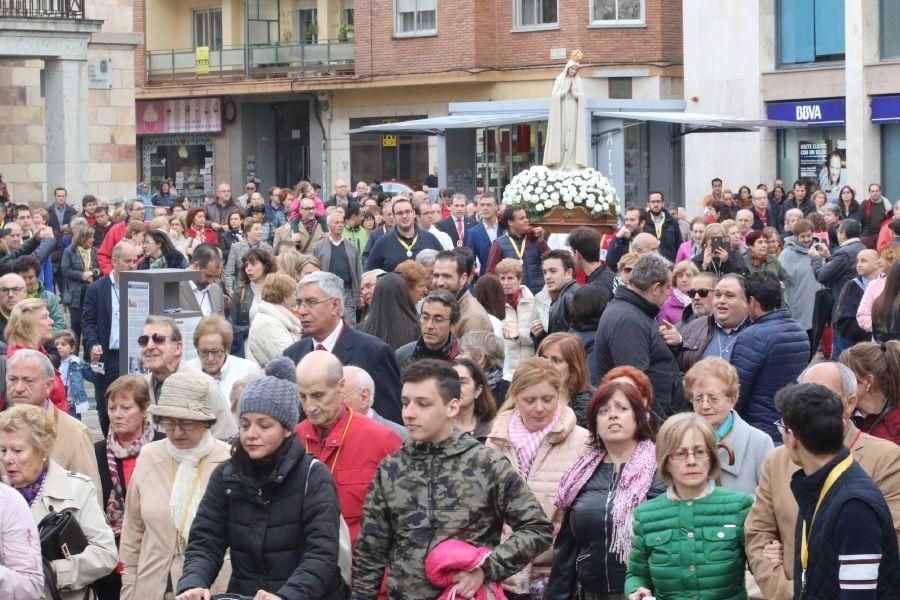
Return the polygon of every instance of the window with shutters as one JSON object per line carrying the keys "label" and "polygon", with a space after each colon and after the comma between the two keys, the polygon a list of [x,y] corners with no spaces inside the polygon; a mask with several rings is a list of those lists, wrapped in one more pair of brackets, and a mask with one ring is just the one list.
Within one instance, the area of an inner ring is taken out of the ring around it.
{"label": "window with shutters", "polygon": [[778,64],[785,66],[823,62],[843,61],[845,56],[844,0],[779,0],[776,17],[778,34]]}
{"label": "window with shutters", "polygon": [[543,29],[551,29],[558,28],[558,0],[513,0],[515,25],[515,29],[520,30]]}
{"label": "window with shutters", "polygon": [[644,25],[644,0],[590,0],[591,12],[591,26],[601,26]]}
{"label": "window with shutters", "polygon": [[437,0],[395,0],[395,35],[403,36],[416,35],[436,35],[436,8]]}
{"label": "window with shutters", "polygon": [[208,47],[212,50],[219,50],[222,46],[222,15],[221,8],[198,9],[192,12],[193,30],[193,43],[194,47]]}

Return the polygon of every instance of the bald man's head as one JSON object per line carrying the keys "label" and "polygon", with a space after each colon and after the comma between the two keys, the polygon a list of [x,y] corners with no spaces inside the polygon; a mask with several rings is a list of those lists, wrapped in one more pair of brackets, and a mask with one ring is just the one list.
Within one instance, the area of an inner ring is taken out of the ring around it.
{"label": "bald man's head", "polygon": [[297,382],[302,407],[311,424],[321,428],[330,429],[340,416],[345,389],[342,363],[333,355],[325,351],[313,351],[305,356],[297,366]]}
{"label": "bald man's head", "polygon": [[16,304],[25,299],[27,291],[26,282],[20,275],[14,273],[10,273],[0,277],[0,308],[4,315],[9,315]]}
{"label": "bald man's head", "polygon": [[846,423],[857,407],[857,397],[856,393],[857,383],[856,376],[845,364],[834,362],[822,362],[807,368],[800,376],[799,383],[813,383],[822,385],[829,388],[841,398],[844,405],[844,419]]}
{"label": "bald man's head", "polygon": [[865,249],[858,254],[856,268],[857,274],[868,279],[877,277],[880,265],[880,258],[878,254],[875,250]]}
{"label": "bald man's head", "polygon": [[652,253],[658,253],[659,243],[658,239],[652,234],[645,232],[640,232],[634,239],[632,245],[634,251],[637,255]]}
{"label": "bald man's head", "polygon": [[345,402],[353,411],[366,414],[374,401],[375,385],[371,376],[364,370],[356,366],[345,366],[343,369],[343,375],[346,383]]}

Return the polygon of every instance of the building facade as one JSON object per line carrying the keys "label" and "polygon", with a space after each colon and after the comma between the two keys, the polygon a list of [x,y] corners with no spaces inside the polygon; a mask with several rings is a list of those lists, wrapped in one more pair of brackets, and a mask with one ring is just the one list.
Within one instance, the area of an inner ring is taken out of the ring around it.
{"label": "building facade", "polygon": [[[251,176],[261,179],[262,186],[293,184],[305,177],[329,187],[336,179],[420,183],[439,159],[438,140],[426,134],[347,134],[358,127],[449,115],[451,104],[527,102],[548,98],[556,77],[573,49],[584,52],[581,74],[589,98],[601,101],[683,101],[681,4],[658,0],[386,0],[250,0],[246,2],[189,0],[135,1],[135,27],[146,34],[136,56],[138,147],[141,176],[157,187],[162,178],[170,178],[187,193],[211,195],[215,181],[228,181],[235,187]],[[455,175],[460,179],[506,179],[537,157],[545,125],[537,121],[476,132],[478,164]],[[632,134],[639,141],[642,124]],[[199,111],[211,118],[192,118]]]}
{"label": "building facade", "polygon": [[900,198],[900,172],[892,167],[900,157],[900,6],[893,0],[750,0],[738,3],[721,0],[706,2],[684,1],[684,86],[688,112],[719,113],[754,119],[785,121],[785,126],[752,133],[733,133],[686,140],[685,149],[685,185],[689,212],[697,212],[713,177],[719,177],[735,192],[742,183],[751,187],[781,178],[787,187],[802,176],[833,199],[847,183],[856,190],[858,198],[864,197],[869,183],[881,182],[885,196]]}

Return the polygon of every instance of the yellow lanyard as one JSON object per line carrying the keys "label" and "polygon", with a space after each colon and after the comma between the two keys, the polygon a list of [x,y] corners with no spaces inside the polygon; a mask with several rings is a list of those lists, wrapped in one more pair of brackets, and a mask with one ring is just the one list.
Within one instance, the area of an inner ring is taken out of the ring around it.
{"label": "yellow lanyard", "polygon": [[407,251],[406,253],[407,257],[412,257],[412,249],[417,242],[418,238],[418,234],[414,237],[411,243],[407,245],[400,237],[398,233],[395,237],[402,247]]}
{"label": "yellow lanyard", "polygon": [[521,261],[523,258],[526,247],[527,241],[527,237],[523,238],[520,246],[517,248],[516,243],[512,236],[511,237],[507,232],[507,236],[516,254],[517,258]]}
{"label": "yellow lanyard", "polygon": [[[205,456],[199,462],[197,467],[198,471],[192,486],[191,491],[186,503],[179,528],[177,533],[182,539],[184,538],[183,533],[186,523],[190,505],[195,494],[201,478],[203,466],[205,460]],[[171,463],[172,469],[172,475],[173,487],[176,474],[176,468],[174,458]]]}
{"label": "yellow lanyard", "polygon": [[654,220],[654,224],[657,238],[660,239],[662,235],[663,226],[665,222],[663,219],[663,223],[657,224]]}
{"label": "yellow lanyard", "polygon": [[817,502],[808,528],[805,518],[802,525],[801,552],[801,563],[803,571],[804,588],[805,586],[805,574],[809,559],[808,538],[817,513],[825,497],[835,482],[853,463],[853,456],[850,454],[835,466],[831,471],[827,477],[821,491]]}
{"label": "yellow lanyard", "polygon": [[[348,409],[350,414],[344,429],[342,433],[340,446],[339,445],[330,469],[330,471],[333,475],[334,470],[339,458],[340,453],[350,425],[354,412],[350,409]],[[308,440],[304,439],[305,452],[309,452]]]}

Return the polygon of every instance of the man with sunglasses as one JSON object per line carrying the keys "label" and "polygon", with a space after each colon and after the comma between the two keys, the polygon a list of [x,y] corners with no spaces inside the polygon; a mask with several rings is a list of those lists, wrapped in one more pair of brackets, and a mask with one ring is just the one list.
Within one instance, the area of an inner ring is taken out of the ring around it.
{"label": "man with sunglasses", "polygon": [[683,327],[680,332],[680,341],[667,330],[664,336],[668,345],[672,347],[682,373],[686,373],[694,364],[707,357],[714,356],[730,361],[731,353],[738,336],[749,323],[747,299],[742,276],[729,273],[711,287],[716,277],[709,273],[701,273],[692,280],[692,288],[688,292],[692,299],[692,306],[700,299],[707,305],[711,305],[705,316],[698,317]]}
{"label": "man with sunglasses", "polygon": [[[142,363],[150,372],[145,376],[149,386],[151,405],[158,403],[163,384],[166,379],[181,368],[181,360],[183,352],[183,339],[178,327],[173,318],[150,315],[146,320],[141,335],[137,338]],[[215,380],[204,373],[200,373],[208,385],[208,400],[216,419],[210,430],[213,436],[224,441],[230,440],[238,430],[228,402],[220,390]]]}
{"label": "man with sunglasses", "polygon": [[708,272],[700,272],[691,279],[691,286],[687,293],[691,299],[691,303],[684,309],[681,322],[678,326],[679,330],[683,329],[687,324],[699,318],[707,316],[713,312],[714,290],[718,280],[714,273]]}

